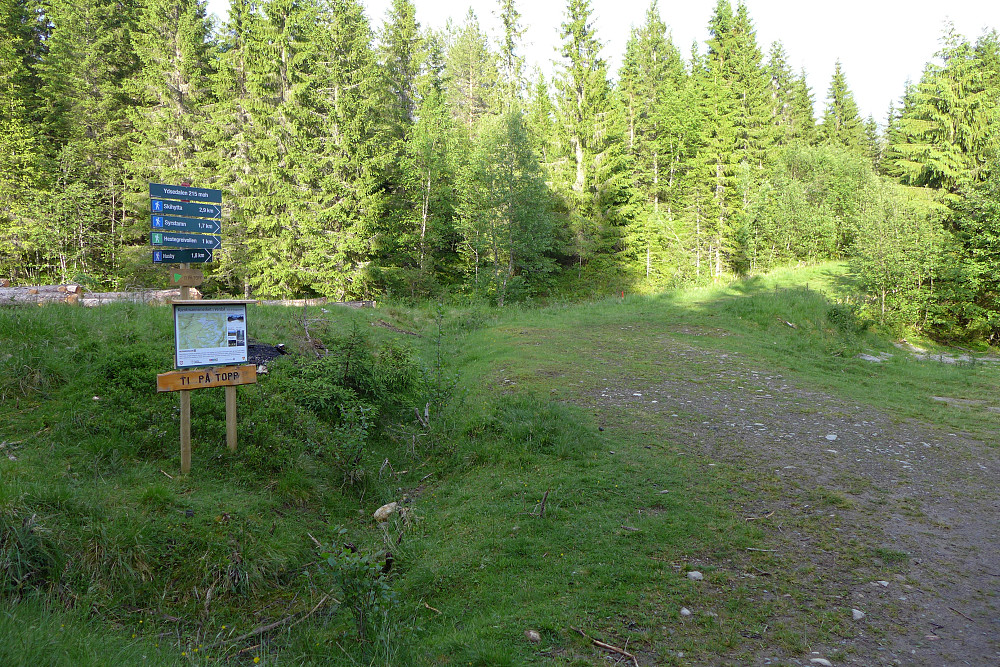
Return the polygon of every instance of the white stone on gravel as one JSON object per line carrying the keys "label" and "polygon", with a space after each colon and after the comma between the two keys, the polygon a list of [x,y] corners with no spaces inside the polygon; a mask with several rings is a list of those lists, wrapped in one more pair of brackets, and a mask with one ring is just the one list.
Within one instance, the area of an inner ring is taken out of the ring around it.
{"label": "white stone on gravel", "polygon": [[828,660],[824,658],[814,658],[810,659],[810,664],[818,665],[824,667],[833,667],[832,663]]}
{"label": "white stone on gravel", "polygon": [[682,607],[680,611],[680,615],[685,617],[690,616],[691,616],[692,612],[687,608],[686,607]]}
{"label": "white stone on gravel", "polygon": [[876,582],[877,584],[883,587],[887,587],[889,586],[889,582],[884,580],[880,580]]}
{"label": "white stone on gravel", "polygon": [[832,441],[838,440],[837,439],[837,435],[835,434],[828,434],[825,436],[827,440]]}
{"label": "white stone on gravel", "polygon": [[853,620],[858,621],[862,620],[865,616],[865,613],[857,609],[852,609],[852,616]]}
{"label": "white stone on gravel", "polygon": [[704,577],[702,573],[698,571],[692,571],[687,573],[687,577],[692,580],[698,581],[703,580]]}

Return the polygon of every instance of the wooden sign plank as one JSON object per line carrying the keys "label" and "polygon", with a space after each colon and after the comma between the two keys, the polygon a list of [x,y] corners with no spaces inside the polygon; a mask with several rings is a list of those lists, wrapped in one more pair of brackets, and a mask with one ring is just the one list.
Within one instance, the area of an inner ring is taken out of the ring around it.
{"label": "wooden sign plank", "polygon": [[238,366],[225,366],[170,372],[157,375],[157,392],[183,391],[204,388],[232,386],[257,383],[256,366],[251,364]]}
{"label": "wooden sign plank", "polygon": [[201,285],[204,280],[204,273],[196,269],[177,269],[169,272],[168,275],[170,285],[174,287],[191,287]]}

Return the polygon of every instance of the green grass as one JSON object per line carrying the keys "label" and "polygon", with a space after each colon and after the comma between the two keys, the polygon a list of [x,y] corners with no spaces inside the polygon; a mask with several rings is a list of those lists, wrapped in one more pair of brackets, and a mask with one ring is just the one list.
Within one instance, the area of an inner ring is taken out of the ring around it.
{"label": "green grass", "polygon": [[[172,336],[168,309],[131,305],[0,309],[0,573],[0,635],[13,638],[0,651],[1,664],[251,664],[383,664],[444,665],[601,664],[601,655],[574,627],[597,639],[636,650],[645,664],[687,664],[722,656],[733,661],[763,645],[797,656],[812,645],[851,637],[827,570],[770,547],[768,528],[745,518],[779,502],[821,508],[823,513],[801,513],[795,528],[811,536],[817,548],[841,555],[832,566],[841,583],[908,564],[908,556],[884,544],[839,544],[833,514],[853,508],[852,491],[788,489],[778,480],[735,464],[692,456],[692,445],[642,405],[609,406],[595,399],[605,387],[627,378],[635,387],[685,378],[700,354],[727,357],[786,377],[813,391],[976,434],[995,430],[997,415],[934,403],[933,394],[995,403],[993,366],[914,362],[871,329],[844,301],[851,283],[841,264],[787,271],[729,286],[525,309],[383,306],[376,310],[308,309],[309,337],[331,344],[361,331],[376,351],[387,340],[421,360],[426,370],[400,410],[387,403],[364,449],[360,476],[346,476],[340,450],[348,437],[324,402],[326,375],[305,379],[301,363],[315,356],[303,333],[303,310],[251,306],[248,323],[252,337],[298,350],[298,361],[283,359],[256,385],[239,389],[241,449],[233,456],[225,447],[223,392],[209,389],[193,394],[194,458],[192,475],[179,476],[177,398],[153,392],[154,375],[170,369]],[[346,541],[380,565],[388,549],[395,564],[386,581],[395,594],[363,643],[322,553],[339,551]],[[373,510],[390,501],[403,501],[408,513],[383,531],[371,519]],[[660,354],[667,341],[693,351],[684,363]],[[861,351],[896,355],[880,365],[854,358]],[[286,623],[236,642],[239,636],[282,619]],[[523,639],[527,628],[541,633],[538,646]],[[691,569],[705,574],[701,583],[685,577]],[[379,325],[385,323],[421,336],[407,336]]]}

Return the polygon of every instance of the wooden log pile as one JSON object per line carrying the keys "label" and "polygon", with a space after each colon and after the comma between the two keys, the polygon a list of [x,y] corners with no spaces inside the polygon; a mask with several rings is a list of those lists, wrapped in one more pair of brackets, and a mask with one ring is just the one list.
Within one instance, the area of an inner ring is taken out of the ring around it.
{"label": "wooden log pile", "polygon": [[[127,302],[144,303],[154,305],[161,305],[168,304],[172,300],[181,298],[181,292],[179,288],[160,290],[140,290],[128,292],[96,292],[88,293],[80,302],[82,306],[93,307],[115,302]],[[202,295],[197,289],[190,287],[188,299],[201,299]]]}
{"label": "wooden log pile", "polygon": [[[125,292],[85,292],[81,285],[69,284],[67,285],[12,286],[6,285],[0,287],[0,305],[38,305],[55,303],[76,304],[90,307],[116,302],[130,302],[156,304],[167,304],[171,299],[180,299],[180,289],[152,290],[140,290]],[[201,299],[201,294],[196,289],[190,288],[190,299]]]}
{"label": "wooden log pile", "polygon": [[69,285],[56,285],[22,286],[16,287],[6,286],[0,287],[0,304],[31,304],[64,303],[75,304],[80,302],[84,291],[80,285],[71,284]]}
{"label": "wooden log pile", "polygon": [[357,308],[375,308],[376,302],[372,300],[342,301],[333,301],[325,297],[302,299],[259,300],[257,304],[264,305],[276,305],[292,307],[319,306],[328,305],[343,306]]}

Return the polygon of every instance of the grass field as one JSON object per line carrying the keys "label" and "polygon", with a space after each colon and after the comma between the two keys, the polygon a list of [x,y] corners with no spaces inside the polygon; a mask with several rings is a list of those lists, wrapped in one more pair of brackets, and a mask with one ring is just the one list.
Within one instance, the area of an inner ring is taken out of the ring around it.
{"label": "grass field", "polygon": [[[848,479],[836,487],[795,487],[736,458],[705,455],[728,445],[703,415],[743,389],[726,371],[757,368],[810,392],[986,439],[996,430],[998,414],[931,400],[936,395],[993,407],[997,371],[991,363],[917,363],[878,334],[845,302],[851,281],[838,264],[787,271],[729,286],[525,309],[381,307],[369,310],[250,307],[249,334],[264,343],[285,343],[298,353],[279,360],[257,385],[240,389],[240,449],[226,450],[222,391],[193,392],[194,458],[192,474],[179,475],[177,396],[155,393],[154,375],[172,367],[170,309],[140,306],[0,308],[0,652],[0,665],[340,664],[437,665],[605,664],[608,654],[594,639],[636,656],[638,664],[730,664],[771,651],[776,660],[806,657],[815,646],[849,657],[860,630],[844,619],[839,599],[851,582],[908,575],[909,556],[878,531],[846,538],[838,516],[858,502],[843,487],[865,494],[862,480]],[[651,391],[696,385],[704,405],[665,414],[647,400]],[[836,561],[827,568],[774,544],[794,530]],[[788,504],[822,508],[822,513],[798,513],[776,530],[757,518]],[[406,508],[379,526],[371,513],[389,501]],[[888,604],[884,623],[866,628],[869,638],[898,630]],[[878,365],[855,358],[861,353],[894,355]]]}

